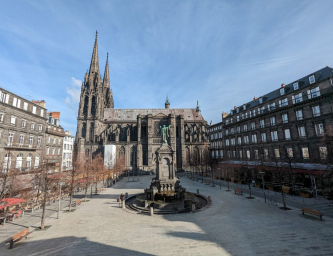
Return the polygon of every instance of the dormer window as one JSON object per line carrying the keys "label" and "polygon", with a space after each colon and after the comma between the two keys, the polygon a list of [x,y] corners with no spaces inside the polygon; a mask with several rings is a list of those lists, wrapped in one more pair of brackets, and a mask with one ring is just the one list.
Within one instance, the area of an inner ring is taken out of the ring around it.
{"label": "dormer window", "polygon": [[262,104],[263,103],[263,99],[261,98],[259,98],[259,104]]}
{"label": "dormer window", "polygon": [[315,82],[315,76],[313,75],[312,74],[309,78],[309,80],[310,84],[316,83]]}
{"label": "dormer window", "polygon": [[298,82],[294,82],[296,83],[293,83],[293,89],[295,90],[299,89],[299,87]]}
{"label": "dormer window", "polygon": [[237,107],[236,112],[239,113],[239,108],[238,109]]}
{"label": "dormer window", "polygon": [[243,108],[243,110],[246,110],[246,105],[244,103]]}
{"label": "dormer window", "polygon": [[280,95],[284,95],[285,93],[285,88],[281,88],[280,91]]}
{"label": "dormer window", "polygon": [[233,115],[233,110],[230,110],[230,114]]}

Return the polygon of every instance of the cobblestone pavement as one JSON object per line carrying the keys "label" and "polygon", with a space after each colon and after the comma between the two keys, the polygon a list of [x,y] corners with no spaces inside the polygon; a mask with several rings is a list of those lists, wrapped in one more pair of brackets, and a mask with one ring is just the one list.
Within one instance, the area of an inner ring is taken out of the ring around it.
{"label": "cobblestone pavement", "polygon": [[[314,198],[306,198],[299,196],[293,196],[288,194],[284,194],[285,196],[285,200],[287,207],[292,206],[301,209],[302,207],[306,207],[317,210],[321,212],[326,216],[333,218],[333,200],[328,200],[318,195],[317,199],[313,197]],[[262,188],[253,187],[251,186],[252,195],[257,197],[264,198],[264,192],[267,199],[272,198],[282,205],[282,197],[280,192],[276,192],[266,189],[263,192]],[[232,190],[236,188],[241,189],[245,193],[249,193],[249,189],[248,185],[239,184],[231,183],[230,181],[229,186]],[[216,187],[220,188],[220,181],[223,188],[225,188],[228,186],[226,181],[215,180],[214,182]],[[198,182],[202,181],[202,176],[198,177]],[[207,180],[211,182],[211,178],[204,178],[204,181]]]}
{"label": "cobblestone pavement", "polygon": [[333,220],[325,215],[322,222],[317,217],[303,216],[298,208],[291,207],[293,210],[285,211],[273,205],[265,204],[262,198],[248,199],[244,196],[236,195],[218,187],[213,187],[181,177],[181,185],[194,193],[198,188],[201,194],[212,197],[212,205],[208,209],[194,213],[160,216],[151,216],[129,213],[119,208],[116,198],[122,193],[127,192],[131,194],[141,193],[145,187],[149,186],[152,176],[140,177],[140,182],[128,182],[124,179],[112,187],[105,190],[88,202],[82,203],[74,213],[62,213],[59,219],[51,218],[47,220],[47,224],[53,226],[45,231],[35,231],[29,237],[14,245],[14,249],[8,250],[8,246],[0,248],[0,255],[101,255],[239,255],[243,256],[250,255],[332,255],[333,249]]}

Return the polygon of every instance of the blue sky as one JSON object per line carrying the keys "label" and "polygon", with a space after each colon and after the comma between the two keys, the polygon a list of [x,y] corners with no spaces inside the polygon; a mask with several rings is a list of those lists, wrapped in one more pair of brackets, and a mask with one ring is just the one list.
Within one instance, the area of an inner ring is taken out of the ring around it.
{"label": "blue sky", "polygon": [[198,99],[204,118],[215,123],[221,121],[221,113],[280,87],[281,83],[289,83],[326,66],[333,66],[333,34],[332,30],[333,18],[333,1],[261,1],[181,1],[177,0],[153,1],[41,1],[7,1],[1,0],[0,16],[0,86],[31,100],[45,100],[48,111],[61,111],[61,125],[75,136],[76,130],[76,122],[80,85],[89,67],[96,30],[98,34],[100,73],[103,77],[107,51],[109,54],[111,87],[114,95],[115,108],[164,108],[165,97],[168,93],[172,108],[195,108]]}

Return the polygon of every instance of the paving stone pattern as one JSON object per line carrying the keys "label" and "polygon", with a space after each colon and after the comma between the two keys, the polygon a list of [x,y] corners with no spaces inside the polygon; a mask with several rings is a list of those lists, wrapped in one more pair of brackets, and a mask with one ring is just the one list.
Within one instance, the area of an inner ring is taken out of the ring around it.
{"label": "paving stone pattern", "polygon": [[105,190],[88,202],[82,203],[74,213],[62,213],[60,219],[51,218],[47,219],[47,225],[53,226],[45,231],[35,231],[29,237],[14,245],[14,249],[8,250],[8,246],[0,248],[0,256],[13,255],[146,255],[280,255],[333,255],[333,219],[324,216],[323,222],[319,218],[302,215],[300,209],[292,207],[291,211],[284,211],[273,205],[265,204],[262,198],[258,198],[250,200],[244,196],[236,195],[232,192],[226,192],[225,188],[213,187],[181,177],[181,184],[189,191],[195,192],[199,188],[201,193],[207,196],[212,196],[213,203],[208,209],[194,213],[160,216],[156,215],[152,216],[130,213],[121,209],[116,201],[120,194],[127,192],[131,195],[142,192],[150,183],[152,176],[140,177],[140,182],[128,182],[124,179],[112,187]]}

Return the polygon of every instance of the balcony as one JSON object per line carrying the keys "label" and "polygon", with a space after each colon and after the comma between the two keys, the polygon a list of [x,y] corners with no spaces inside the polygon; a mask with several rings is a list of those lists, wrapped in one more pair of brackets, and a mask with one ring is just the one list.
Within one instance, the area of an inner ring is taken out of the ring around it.
{"label": "balcony", "polygon": [[14,150],[35,151],[41,147],[37,145],[24,144],[18,143],[6,143],[8,144],[4,147],[6,151],[7,150]]}
{"label": "balcony", "polygon": [[62,131],[58,131],[51,128],[46,128],[46,133],[58,136],[65,137],[65,132]]}

